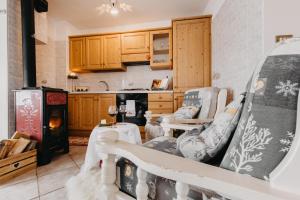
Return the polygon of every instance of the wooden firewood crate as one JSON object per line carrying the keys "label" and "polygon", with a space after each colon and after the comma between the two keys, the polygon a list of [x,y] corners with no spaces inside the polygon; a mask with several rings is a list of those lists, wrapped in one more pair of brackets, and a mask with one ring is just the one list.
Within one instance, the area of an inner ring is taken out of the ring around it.
{"label": "wooden firewood crate", "polygon": [[0,160],[0,185],[7,181],[8,181],[33,169],[36,169],[37,163],[37,152],[36,150],[32,150],[30,151],[29,151],[12,156],[5,159]]}

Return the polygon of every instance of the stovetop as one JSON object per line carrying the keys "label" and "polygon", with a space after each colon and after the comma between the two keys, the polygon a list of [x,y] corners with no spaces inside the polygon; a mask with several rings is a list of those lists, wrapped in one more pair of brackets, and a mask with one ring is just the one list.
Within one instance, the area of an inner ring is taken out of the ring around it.
{"label": "stovetop", "polygon": [[122,89],[119,91],[149,91],[149,89],[141,88],[129,88],[131,89],[127,88],[129,89]]}

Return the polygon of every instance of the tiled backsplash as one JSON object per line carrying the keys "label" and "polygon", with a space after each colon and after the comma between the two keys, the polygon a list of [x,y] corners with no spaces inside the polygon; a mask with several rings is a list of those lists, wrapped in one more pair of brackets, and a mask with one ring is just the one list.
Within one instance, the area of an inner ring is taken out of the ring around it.
{"label": "tiled backsplash", "polygon": [[[127,72],[111,72],[93,73],[89,73],[79,74],[79,78],[77,81],[77,85],[82,86],[88,86],[90,91],[96,90],[100,90],[104,89],[104,86],[97,83],[100,81],[105,81],[109,84],[110,90],[118,90],[122,88],[122,80],[125,80],[127,84],[127,87],[136,88],[150,88],[152,83],[152,79],[162,79],[167,76],[172,77],[172,70],[163,70],[155,71],[151,70],[148,65],[144,65],[140,66],[127,66]],[[69,87],[70,89],[70,85],[68,83]]]}

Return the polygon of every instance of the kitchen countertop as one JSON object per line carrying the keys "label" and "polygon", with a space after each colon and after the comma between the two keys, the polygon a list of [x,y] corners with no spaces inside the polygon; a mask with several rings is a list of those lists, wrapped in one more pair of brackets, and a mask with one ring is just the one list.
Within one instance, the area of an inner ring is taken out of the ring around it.
{"label": "kitchen countertop", "polygon": [[173,93],[173,90],[154,90],[156,91],[148,90],[137,90],[123,91],[117,90],[119,91],[95,91],[79,92],[69,92],[69,94],[111,94],[128,93]]}

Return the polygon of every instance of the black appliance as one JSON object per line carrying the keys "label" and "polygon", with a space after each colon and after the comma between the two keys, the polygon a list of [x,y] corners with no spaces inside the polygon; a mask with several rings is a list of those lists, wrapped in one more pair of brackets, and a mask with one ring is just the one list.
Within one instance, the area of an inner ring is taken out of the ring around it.
{"label": "black appliance", "polygon": [[23,79],[24,81],[22,90],[15,90],[15,102],[16,130],[22,132],[27,133],[33,139],[38,140],[38,164],[41,165],[49,163],[53,155],[58,152],[68,153],[69,149],[67,123],[68,96],[66,91],[59,89],[40,87],[42,88],[36,87],[36,58],[35,37],[34,39],[35,30],[34,11],[41,12],[48,12],[48,4],[47,0],[21,0],[22,35],[23,71]]}
{"label": "black appliance", "polygon": [[68,116],[68,109],[67,105],[68,99],[68,93],[61,89],[47,88],[43,87],[41,88],[28,88],[15,91],[16,113],[16,130],[28,134],[31,139],[38,141],[38,164],[41,165],[46,164],[50,162],[55,153],[69,153],[68,132],[67,126]]}
{"label": "black appliance", "polygon": [[[133,100],[135,101],[135,105],[136,115],[134,116],[126,116],[125,114],[124,121],[125,122],[132,123],[137,125],[140,126],[144,126],[146,123],[146,119],[144,116],[145,113],[148,109],[148,94],[146,93],[119,93],[121,94],[117,94],[117,103],[118,109],[120,105],[126,105],[126,101],[129,100]],[[122,116],[123,115],[119,113],[117,116],[117,122],[121,122],[123,121]]]}

